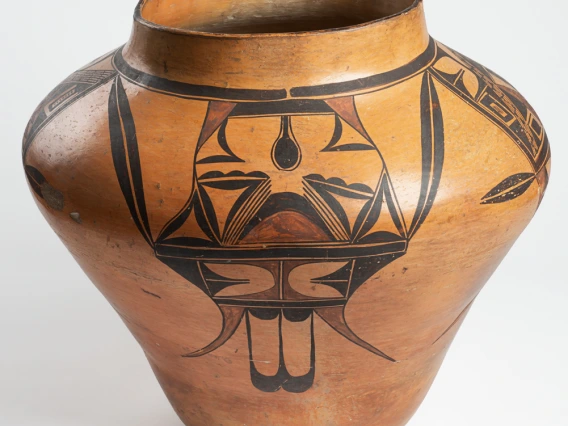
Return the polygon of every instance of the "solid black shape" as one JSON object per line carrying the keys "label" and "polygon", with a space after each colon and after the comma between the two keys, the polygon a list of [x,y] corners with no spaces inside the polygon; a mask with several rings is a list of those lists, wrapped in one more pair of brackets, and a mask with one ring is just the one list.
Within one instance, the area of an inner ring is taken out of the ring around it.
{"label": "solid black shape", "polygon": [[227,155],[219,155],[208,157],[196,162],[196,164],[202,164],[225,163],[244,163],[244,161],[234,154],[234,153],[230,148],[227,141],[226,130],[228,123],[226,119],[219,129],[217,141],[218,141],[220,147],[225,151]]}
{"label": "solid black shape", "polygon": [[349,263],[342,267],[338,270],[328,275],[312,279],[311,283],[320,285],[324,285],[333,288],[339,292],[343,297],[347,296],[347,292],[352,272],[353,262],[349,262]]}
{"label": "solid black shape", "polygon": [[524,194],[530,187],[536,178],[535,173],[520,173],[511,176],[505,179],[482,198],[482,204],[496,204],[510,201]]}
{"label": "solid black shape", "polygon": [[283,309],[282,311],[285,319],[291,322],[303,322],[309,318],[313,313],[313,309]]}
{"label": "solid black shape", "polygon": [[264,321],[277,319],[276,318],[280,315],[282,309],[276,308],[251,308],[253,309],[248,309],[248,312],[256,318]]}
{"label": "solid black shape", "polygon": [[363,245],[347,243],[340,245],[328,245],[324,243],[319,247],[290,244],[288,247],[284,244],[280,247],[262,246],[218,247],[208,248],[187,246],[189,247],[171,246],[164,243],[156,244],[156,254],[160,257],[174,257],[185,259],[202,260],[206,255],[209,260],[222,261],[238,261],[263,259],[264,260],[303,260],[307,259],[322,260],[328,260],[332,259],[345,260],[363,257],[372,257],[387,253],[393,253],[406,252],[408,244],[406,239],[401,238],[401,240],[387,243],[379,243],[372,245]]}
{"label": "solid black shape", "polygon": [[159,260],[189,282],[198,288],[207,295],[211,296],[208,288],[200,272],[198,262],[193,260],[162,257],[158,257]]}
{"label": "solid black shape", "polygon": [[31,187],[36,194],[41,198],[44,198],[41,190],[41,186],[46,183],[46,179],[40,171],[32,166],[26,165],[25,170],[26,176]]}
{"label": "solid black shape", "polygon": [[294,115],[300,115],[305,114],[309,115],[320,114],[330,114],[334,113],[327,103],[321,100],[304,99],[306,100],[290,100],[267,102],[242,102],[238,103],[231,113],[229,117],[256,116],[271,116]]}
{"label": "solid black shape", "polygon": [[444,143],[445,139],[444,130],[444,123],[439,98],[434,83],[433,79],[429,72],[425,72],[423,77],[420,101],[421,114],[422,170],[422,181],[418,207],[412,222],[409,232],[411,238],[418,230],[428,215],[433,205],[441,181],[445,152]]}
{"label": "solid black shape", "polygon": [[273,145],[272,154],[272,158],[274,163],[278,169],[286,171],[291,171],[296,169],[300,164],[302,157],[301,149],[293,134],[290,118],[289,116],[281,116],[281,132],[278,138]]}
{"label": "solid black shape", "polygon": [[111,90],[108,105],[111,147],[112,156],[119,183],[133,219],[136,225],[147,242],[150,246],[154,246],[149,223],[144,194],[142,175],[135,125],[129,102],[120,77],[114,80]]}
{"label": "solid black shape", "polygon": [[251,378],[253,385],[258,389],[264,392],[271,393],[279,391],[281,389],[291,393],[303,393],[310,389],[313,385],[315,377],[315,347],[314,324],[313,312],[311,315],[311,340],[310,363],[310,369],[308,373],[302,376],[292,376],[287,370],[284,357],[284,348],[282,334],[282,328],[283,314],[281,311],[278,317],[279,337],[279,365],[278,372],[273,376],[267,376],[260,373],[256,367],[253,355],[252,336],[252,330],[250,322],[249,312],[247,310],[246,317],[246,322],[249,351],[249,359]]}
{"label": "solid black shape", "polygon": [[400,253],[395,253],[366,258],[357,259],[353,267],[353,274],[349,290],[348,299],[364,284],[377,273],[393,262],[406,254],[404,251]]}
{"label": "solid black shape", "polygon": [[245,300],[238,298],[224,298],[216,298],[215,302],[219,305],[236,306],[240,307],[255,308],[255,312],[258,312],[262,310],[281,309],[308,309],[330,307],[344,306],[347,302],[345,299],[317,299],[295,300],[288,299],[286,300],[257,300],[255,299]]}
{"label": "solid black shape", "polygon": [[537,135],[541,135],[543,128],[539,122],[535,119],[533,119],[531,123],[531,126]]}
{"label": "solid black shape", "polygon": [[434,39],[430,38],[429,44],[426,50],[409,64],[388,72],[368,77],[350,81],[313,86],[299,87],[291,89],[290,93],[292,97],[314,97],[335,95],[348,92],[362,90],[372,87],[391,84],[396,82],[398,83],[416,74],[434,60],[436,52],[436,45]]}

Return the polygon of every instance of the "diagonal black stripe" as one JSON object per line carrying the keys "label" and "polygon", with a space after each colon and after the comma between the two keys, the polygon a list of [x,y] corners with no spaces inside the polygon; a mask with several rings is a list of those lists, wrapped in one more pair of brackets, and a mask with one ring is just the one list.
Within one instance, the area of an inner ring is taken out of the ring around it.
{"label": "diagonal black stripe", "polygon": [[424,52],[411,62],[404,66],[388,72],[350,81],[313,86],[292,88],[290,92],[292,97],[301,97],[324,96],[333,95],[396,83],[400,82],[416,74],[434,60],[436,53],[436,42],[431,38],[428,47]]}
{"label": "diagonal black stripe", "polygon": [[153,247],[153,243],[149,237],[139,217],[132,188],[128,167],[124,142],[124,137],[119,104],[117,84],[118,76],[113,83],[110,93],[109,100],[109,124],[111,147],[112,156],[115,169],[120,186],[135,224],[149,245]]}
{"label": "diagonal black stripe", "polygon": [[142,174],[138,144],[135,123],[131,110],[129,101],[120,78],[117,78],[117,93],[119,109],[122,120],[128,153],[128,158],[134,191],[136,206],[139,212],[142,223],[150,239],[152,240],[152,235],[149,223],[145,199]]}
{"label": "diagonal black stripe", "polygon": [[438,95],[434,85],[434,81],[429,72],[426,72],[423,78],[420,103],[421,109],[422,144],[422,178],[421,191],[418,206],[410,228],[410,238],[416,233],[428,215],[433,205],[440,184],[445,154],[444,139],[445,141],[443,118]]}
{"label": "diagonal black stripe", "polygon": [[413,234],[422,214],[428,193],[431,175],[432,161],[432,140],[433,136],[432,125],[432,120],[430,82],[429,73],[424,73],[421,90],[420,100],[421,118],[421,137],[422,159],[422,177],[420,195],[418,205],[410,229],[410,234]]}

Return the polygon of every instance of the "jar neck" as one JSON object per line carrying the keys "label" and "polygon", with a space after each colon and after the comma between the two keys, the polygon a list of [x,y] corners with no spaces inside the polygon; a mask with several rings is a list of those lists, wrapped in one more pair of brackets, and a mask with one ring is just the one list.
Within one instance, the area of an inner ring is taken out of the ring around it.
{"label": "jar neck", "polygon": [[[427,29],[422,0],[415,0],[411,6],[395,14],[357,25],[338,28],[299,32],[233,34],[205,32],[208,27],[202,21],[198,31],[183,21],[179,12],[168,15],[157,13],[168,7],[168,1],[145,0],[138,6],[131,38],[120,54],[123,65],[144,75],[154,76],[160,79],[192,85],[228,89],[270,91],[285,91],[287,98],[297,88],[318,87],[351,82],[355,91],[359,80],[395,72],[420,60],[432,45]],[[193,2],[179,0],[171,4],[192,4]],[[149,6],[154,13],[144,13]],[[326,0],[322,2],[337,2],[342,0]],[[209,7],[213,7],[215,2],[208,1]],[[154,23],[145,18],[154,18]],[[311,0],[295,0],[307,2]]]}

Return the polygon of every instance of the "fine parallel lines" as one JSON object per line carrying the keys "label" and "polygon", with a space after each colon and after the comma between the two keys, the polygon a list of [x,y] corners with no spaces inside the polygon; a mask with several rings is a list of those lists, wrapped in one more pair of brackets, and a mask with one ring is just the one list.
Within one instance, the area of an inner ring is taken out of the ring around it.
{"label": "fine parallel lines", "polygon": [[318,193],[314,190],[305,182],[304,183],[305,196],[311,203],[322,219],[330,229],[337,239],[347,240],[349,237],[347,233],[338,219]]}
{"label": "fine parallel lines", "polygon": [[270,196],[271,188],[271,182],[267,180],[259,186],[259,187],[244,205],[239,210],[229,225],[224,240],[225,244],[236,244],[240,236],[246,225],[259,210],[263,204],[268,198]]}

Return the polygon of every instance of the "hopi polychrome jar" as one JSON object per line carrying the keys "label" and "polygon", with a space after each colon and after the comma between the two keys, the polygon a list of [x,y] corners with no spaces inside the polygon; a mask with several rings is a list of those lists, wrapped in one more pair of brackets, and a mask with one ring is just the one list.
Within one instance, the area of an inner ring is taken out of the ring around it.
{"label": "hopi polychrome jar", "polygon": [[77,71],[50,93],[33,115],[24,137],[23,156],[28,181],[42,213],[90,278],[111,303],[144,350],[161,385],[181,419],[188,425],[404,425],[422,402],[465,315],[481,289],[535,213],[544,194],[550,170],[550,149],[541,120],[520,94],[504,78],[428,36],[422,1],[402,0],[272,0],[147,0],[137,7],[132,35],[128,43]]}

